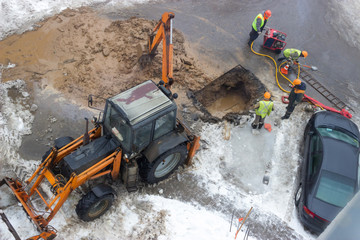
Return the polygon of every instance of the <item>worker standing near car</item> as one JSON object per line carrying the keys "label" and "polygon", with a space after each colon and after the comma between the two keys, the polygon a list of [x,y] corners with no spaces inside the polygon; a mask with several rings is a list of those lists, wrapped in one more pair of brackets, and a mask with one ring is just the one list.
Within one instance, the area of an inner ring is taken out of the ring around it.
{"label": "worker standing near car", "polygon": [[306,84],[299,79],[295,79],[293,82],[293,86],[294,85],[290,93],[288,98],[289,102],[287,107],[286,108],[287,110],[285,114],[281,119],[288,119],[293,111],[297,105],[297,104],[301,102],[304,96],[306,88]]}
{"label": "worker standing near car", "polygon": [[308,52],[303,50],[303,51],[297,49],[291,48],[287,49],[285,49],[283,53],[283,57],[279,58],[278,61],[282,61],[286,59],[287,60],[287,64],[280,70],[283,74],[288,74],[288,70],[290,66],[290,64],[298,64],[298,60],[300,57],[304,57],[305,59],[308,55]]}
{"label": "worker standing near car", "polygon": [[252,24],[252,29],[250,33],[249,32],[250,38],[250,39],[248,43],[249,46],[251,46],[252,42],[257,39],[258,36],[260,35],[264,28],[267,22],[267,21],[271,16],[271,11],[269,10],[267,10],[263,13],[259,13],[254,20]]}
{"label": "worker standing near car", "polygon": [[271,96],[272,95],[268,92],[265,92],[264,95],[264,100],[260,101],[255,105],[256,111],[255,110],[256,116],[254,121],[251,125],[253,129],[257,129],[256,128],[260,129],[263,127],[264,123],[265,117],[270,115],[270,114],[274,108],[274,103],[270,100]]}

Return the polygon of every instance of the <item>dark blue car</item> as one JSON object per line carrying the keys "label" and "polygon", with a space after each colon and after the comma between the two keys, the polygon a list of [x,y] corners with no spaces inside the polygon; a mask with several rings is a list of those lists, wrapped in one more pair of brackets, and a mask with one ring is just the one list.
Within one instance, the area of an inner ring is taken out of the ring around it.
{"label": "dark blue car", "polygon": [[352,198],[358,190],[360,169],[359,168],[359,142],[360,136],[358,127],[350,120],[337,113],[326,111],[322,111],[314,114],[309,121],[305,129],[303,147],[303,160],[300,172],[300,180],[299,185],[295,194],[295,204],[298,210],[300,219],[303,225],[311,231],[318,234],[322,232],[326,227],[336,216]]}

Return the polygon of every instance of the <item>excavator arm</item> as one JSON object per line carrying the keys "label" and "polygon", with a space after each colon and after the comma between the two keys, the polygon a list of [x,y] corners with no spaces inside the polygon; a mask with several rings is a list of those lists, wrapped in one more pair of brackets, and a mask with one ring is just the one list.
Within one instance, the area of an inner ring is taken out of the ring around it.
{"label": "excavator arm", "polygon": [[173,29],[173,19],[175,16],[175,14],[171,12],[165,12],[149,36],[148,44],[147,49],[143,51],[140,45],[139,50],[140,54],[139,59],[140,62],[145,62],[153,57],[156,53],[157,48],[161,41],[163,42],[162,67],[162,80],[164,81],[166,89],[170,89],[170,87],[173,83],[173,45],[172,41]]}

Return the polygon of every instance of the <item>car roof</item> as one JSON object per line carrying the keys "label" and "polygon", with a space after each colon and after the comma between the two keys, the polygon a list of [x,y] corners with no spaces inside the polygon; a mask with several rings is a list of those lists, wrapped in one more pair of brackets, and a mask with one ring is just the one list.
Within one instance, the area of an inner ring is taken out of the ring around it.
{"label": "car roof", "polygon": [[345,117],[340,114],[329,111],[321,111],[314,114],[314,127],[316,128],[325,125],[330,126],[334,126],[342,128],[352,133],[359,139],[360,139],[360,135],[359,130],[356,124],[354,123],[349,119]]}
{"label": "car roof", "polygon": [[358,153],[359,149],[352,145],[343,141],[335,139],[328,137],[322,137],[323,149],[323,162],[321,168],[329,171],[335,173],[348,177],[355,180],[357,179],[358,165]]}

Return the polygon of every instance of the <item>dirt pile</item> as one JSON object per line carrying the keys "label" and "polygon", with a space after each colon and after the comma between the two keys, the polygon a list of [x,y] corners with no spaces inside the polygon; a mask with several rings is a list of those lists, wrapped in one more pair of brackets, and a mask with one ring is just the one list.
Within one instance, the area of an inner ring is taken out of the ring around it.
{"label": "dirt pile", "polygon": [[[151,63],[145,67],[141,67],[137,60],[137,44],[146,44],[149,34],[158,22],[137,18],[133,18],[123,21],[112,21],[108,19],[99,17],[96,13],[86,7],[75,10],[66,10],[57,15],[40,22],[36,30],[27,32],[21,35],[14,35],[0,42],[0,64],[6,65],[10,63],[16,64],[15,68],[6,69],[2,74],[3,81],[18,79],[23,79],[28,82],[39,81],[43,87],[52,86],[72,98],[85,100],[89,93],[99,95],[106,98],[138,84],[146,80],[151,79],[157,82],[161,80],[162,44],[158,46],[158,53]],[[175,29],[173,37],[174,53],[173,63],[174,67],[174,78],[176,85],[183,86],[192,90],[198,90],[211,81],[201,70],[196,67],[194,59],[187,54],[185,47],[185,40],[182,34]]]}

